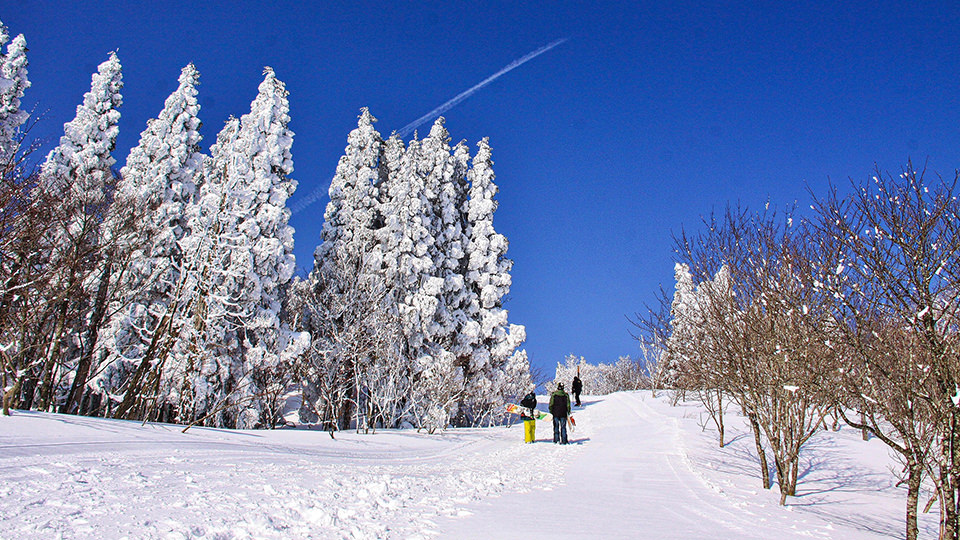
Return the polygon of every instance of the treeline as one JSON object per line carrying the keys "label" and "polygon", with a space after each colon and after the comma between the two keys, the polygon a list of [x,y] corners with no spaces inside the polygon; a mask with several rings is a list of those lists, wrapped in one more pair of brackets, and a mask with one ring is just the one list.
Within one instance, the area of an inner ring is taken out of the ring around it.
{"label": "treeline", "polygon": [[412,426],[429,430],[498,421],[500,410],[493,407],[529,384],[523,326],[509,325],[502,302],[510,286],[507,240],[493,229],[496,191],[489,146],[485,139],[472,159],[464,143],[451,150],[442,117],[423,141],[380,140],[365,109],[336,170],[313,271],[304,279],[294,278],[293,231],[287,201],[294,191],[288,92],[269,67],[247,114],[227,121],[207,155],[201,151],[197,69],[188,64],[157,118],[151,119],[118,173],[113,156],[122,104],[122,66],[114,53],[99,68],[59,143],[35,169],[27,167],[40,144],[26,140],[30,127],[19,103],[28,87],[25,39],[0,29],[0,47],[10,41],[0,60],[0,368],[5,413],[14,408],[226,427],[273,427],[282,422],[283,405],[291,393],[302,393],[301,419],[332,429]]}
{"label": "treeline", "polygon": [[[654,382],[699,399],[711,414],[724,445],[724,411],[732,404],[742,411],[752,427],[764,488],[776,477],[782,503],[796,492],[802,447],[818,430],[841,420],[884,442],[903,461],[902,482],[907,487],[906,538],[916,538],[918,505],[923,481],[932,485],[940,509],[943,538],[957,539],[958,489],[960,485],[960,385],[960,333],[960,204],[957,200],[957,179],[929,179],[909,166],[897,178],[878,173],[867,183],[853,183],[850,195],[841,195],[835,189],[812,205],[812,214],[804,219],[768,208],[756,214],[736,207],[705,221],[702,232],[677,237],[676,291],[671,300],[665,295],[662,312],[637,319],[647,341],[657,343],[662,353]],[[768,470],[768,455],[773,459],[775,471]]]}
{"label": "treeline", "polygon": [[587,363],[584,357],[571,354],[566,356],[565,361],[557,364],[553,384],[563,383],[566,389],[570,390],[574,376],[579,376],[583,386],[583,395],[605,395],[620,391],[632,391],[641,389],[650,388],[650,379],[647,365],[628,356],[620,356],[615,363],[599,363],[595,365]]}

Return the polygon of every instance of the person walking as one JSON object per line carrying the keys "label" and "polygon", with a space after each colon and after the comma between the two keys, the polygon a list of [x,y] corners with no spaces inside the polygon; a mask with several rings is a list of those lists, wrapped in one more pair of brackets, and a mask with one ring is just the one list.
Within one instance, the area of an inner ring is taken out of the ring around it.
{"label": "person walking", "polygon": [[579,407],[581,406],[580,395],[582,391],[582,383],[579,376],[574,376],[571,389],[575,399],[575,405]]}
{"label": "person walking", "polygon": [[553,443],[568,444],[567,433],[567,417],[570,415],[571,405],[569,397],[564,390],[563,384],[559,383],[556,390],[551,394],[549,405],[550,412],[553,418]]}
{"label": "person walking", "polygon": [[524,424],[525,443],[531,443],[535,442],[535,429],[536,425],[535,410],[537,406],[536,392],[532,389],[520,402],[521,407],[525,408],[524,412],[520,414]]}

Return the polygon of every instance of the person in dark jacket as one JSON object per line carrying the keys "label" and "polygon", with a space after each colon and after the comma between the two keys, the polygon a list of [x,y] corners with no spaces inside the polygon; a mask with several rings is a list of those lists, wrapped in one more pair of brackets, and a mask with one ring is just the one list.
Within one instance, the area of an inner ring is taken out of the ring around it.
{"label": "person in dark jacket", "polygon": [[580,395],[582,391],[582,383],[578,376],[575,376],[573,380],[571,390],[574,395],[575,399],[575,405],[579,407],[581,406]]}
{"label": "person in dark jacket", "polygon": [[537,406],[537,401],[535,391],[531,390],[523,399],[520,404],[525,410],[521,415],[524,425],[525,443],[531,443],[535,442],[535,410]]}
{"label": "person in dark jacket", "polygon": [[570,414],[571,406],[569,397],[564,391],[562,383],[559,383],[557,389],[550,396],[549,408],[553,419],[554,439],[553,443],[568,444],[567,433],[567,418]]}

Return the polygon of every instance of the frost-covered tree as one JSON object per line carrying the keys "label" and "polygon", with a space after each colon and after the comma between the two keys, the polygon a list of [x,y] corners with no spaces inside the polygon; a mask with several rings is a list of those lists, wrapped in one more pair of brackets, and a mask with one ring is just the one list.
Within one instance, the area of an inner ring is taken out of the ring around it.
{"label": "frost-covered tree", "polygon": [[20,100],[31,84],[27,77],[26,40],[22,34],[17,36],[7,44],[9,38],[7,28],[0,23],[0,47],[7,43],[6,54],[0,55],[0,168],[11,166],[19,144],[18,130],[25,123],[29,116],[27,112],[22,110]]}
{"label": "frost-covered tree", "polygon": [[64,133],[57,147],[50,152],[41,169],[40,187],[60,198],[61,204],[56,233],[40,248],[47,264],[56,269],[57,277],[52,285],[58,296],[51,299],[52,320],[39,389],[38,408],[45,409],[52,403],[54,372],[61,355],[61,346],[69,325],[80,322],[86,309],[89,280],[96,269],[99,252],[101,225],[107,203],[106,194],[114,181],[111,169],[115,161],[111,154],[119,131],[122,80],[121,65],[115,53],[111,53],[109,59],[98,67],[98,72],[92,76],[91,89],[77,108],[76,117],[64,126]]}
{"label": "frost-covered tree", "polygon": [[182,420],[242,428],[274,424],[279,421],[278,388],[285,384],[292,364],[310,342],[306,334],[291,331],[280,319],[282,293],[294,274],[293,229],[288,224],[290,213],[285,203],[297,185],[288,175],[293,171],[287,90],[268,67],[249,114],[228,121],[211,150],[211,158],[204,162],[203,177],[196,202],[188,208],[189,233],[180,241],[187,277],[182,286],[193,291],[188,322],[184,324],[167,380],[171,401],[175,400]]}
{"label": "frost-covered tree", "polygon": [[239,217],[233,203],[239,176],[229,174],[235,146],[240,130],[240,120],[231,117],[218,135],[209,159],[204,160],[196,201],[187,207],[188,232],[180,242],[183,258],[183,272],[180,285],[190,299],[188,310],[174,318],[174,324],[182,324],[172,348],[169,366],[164,370],[165,394],[178,411],[178,420],[186,423],[200,421],[213,425],[230,425],[235,423],[236,410],[228,405],[241,367],[234,367],[235,360],[242,355],[237,336],[239,321],[243,315],[240,287],[248,269],[237,266],[237,258],[249,257],[249,246],[244,235],[237,233]]}
{"label": "frost-covered tree", "polygon": [[660,360],[664,363],[664,384],[673,387],[678,385],[683,363],[689,359],[690,354],[689,349],[695,341],[695,335],[699,326],[697,322],[696,289],[689,266],[682,263],[675,263],[675,291],[670,310],[670,335],[667,339],[665,353]]}
{"label": "frost-covered tree", "polygon": [[[202,164],[199,106],[196,87],[199,82],[199,71],[190,63],[181,70],[178,88],[167,98],[158,118],[149,120],[138,145],[130,151],[118,183],[115,200],[107,216],[105,232],[111,236],[120,257],[126,256],[129,262],[122,269],[111,309],[113,316],[102,337],[109,365],[101,372],[97,386],[103,391],[116,392],[112,385],[118,382],[127,387],[127,392],[156,394],[159,390],[162,368],[176,326],[170,320],[188,300],[181,285],[183,258],[178,242],[187,231],[186,208],[196,195],[195,179]],[[148,371],[152,371],[150,388],[143,389]],[[130,219],[137,219],[134,227],[129,226]]]}
{"label": "frost-covered tree", "polygon": [[586,361],[584,357],[571,354],[566,357],[564,362],[557,364],[553,384],[563,383],[568,391],[571,390],[573,377],[578,375],[583,385],[583,393],[589,395],[604,395],[620,391],[629,391],[639,389],[650,383],[639,363],[628,356],[620,356],[615,363],[603,363],[591,364]]}
{"label": "frost-covered tree", "polygon": [[[469,292],[466,322],[461,333],[473,346],[467,388],[477,396],[490,395],[503,399],[524,391],[529,384],[529,367],[525,353],[516,350],[525,339],[525,327],[508,324],[507,311],[503,307],[503,300],[508,293],[511,283],[510,270],[513,264],[506,256],[508,245],[506,238],[494,230],[493,219],[498,204],[495,198],[498,188],[494,181],[492,152],[487,138],[480,141],[469,172],[469,198],[467,202],[465,239],[467,246],[465,256],[465,282]],[[498,374],[505,370],[526,375],[517,380],[505,380]]]}
{"label": "frost-covered tree", "polygon": [[[322,242],[315,252],[314,268],[309,278],[314,291],[311,296],[318,303],[308,308],[314,315],[307,318],[315,343],[311,349],[314,380],[306,382],[308,387],[318,389],[314,396],[331,395],[335,398],[324,407],[327,421],[335,423],[338,428],[348,426],[350,417],[359,414],[362,390],[360,381],[362,373],[377,362],[374,334],[379,333],[375,326],[368,324],[368,310],[389,310],[383,268],[383,227],[381,187],[388,174],[382,167],[383,141],[373,125],[376,120],[367,108],[362,108],[356,128],[349,133],[346,146],[329,189],[330,200],[325,211],[325,220],[321,234]],[[337,391],[325,391],[333,378],[339,381]],[[314,402],[313,396],[306,396],[304,400]]]}
{"label": "frost-covered tree", "polygon": [[345,250],[364,255],[374,244],[375,230],[379,228],[378,195],[378,185],[380,181],[379,163],[383,142],[380,135],[373,126],[376,120],[367,108],[362,108],[357,128],[350,132],[344,154],[340,159],[329,192],[330,200],[326,208],[321,236],[322,242],[315,252],[315,271],[321,271],[337,257],[335,252]]}
{"label": "frost-covered tree", "polygon": [[416,356],[414,375],[414,392],[423,402],[423,406],[416,409],[420,426],[432,431],[446,426],[463,393],[463,365],[467,360],[458,358],[457,335],[466,319],[463,311],[465,299],[463,276],[459,271],[464,252],[461,209],[465,194],[465,180],[454,178],[455,166],[449,143],[451,138],[444,126],[444,119],[440,116],[433,125],[429,135],[420,144],[415,174],[421,177],[427,202],[425,226],[433,240],[427,247],[427,253],[432,259],[431,267],[420,283],[418,294],[420,327],[424,346]]}
{"label": "frost-covered tree", "polygon": [[303,352],[308,342],[307,334],[293,332],[280,322],[281,292],[291,279],[295,268],[293,229],[289,224],[290,211],[285,204],[296,188],[297,182],[288,176],[294,171],[291,150],[294,134],[289,128],[289,105],[285,86],[268,66],[257,97],[251,105],[251,111],[240,119],[240,131],[234,150],[233,170],[228,166],[228,175],[237,176],[238,188],[238,207],[246,206],[237,228],[250,247],[249,260],[242,260],[242,268],[248,268],[241,290],[246,317],[241,327],[241,339],[245,360],[244,372],[250,379],[241,381],[240,387],[251,400],[251,407],[245,407],[238,421],[239,427],[252,427],[260,421],[272,426],[279,418],[274,414],[271,418],[261,417],[270,408],[275,414],[276,408],[261,398],[267,385],[275,384],[292,361]]}
{"label": "frost-covered tree", "polygon": [[385,259],[388,263],[387,276],[394,290],[398,310],[406,338],[407,354],[410,358],[417,358],[424,354],[427,343],[427,333],[437,308],[437,297],[424,290],[429,285],[439,285],[432,277],[434,273],[434,260],[430,253],[435,239],[429,227],[431,202],[428,198],[423,178],[417,171],[417,164],[420,160],[421,142],[415,139],[408,144],[399,168],[397,181],[390,181],[389,189],[392,211],[386,216],[389,240],[386,244]]}
{"label": "frost-covered tree", "polygon": [[[490,422],[494,408],[500,408],[505,396],[525,390],[530,381],[529,366],[525,353],[516,349],[525,336],[523,327],[508,324],[501,300],[509,288],[509,260],[505,259],[506,240],[497,234],[499,255],[494,254],[496,270],[503,273],[486,307],[480,300],[480,290],[468,280],[469,211],[468,202],[469,149],[462,143],[451,149],[449,135],[440,117],[425,140],[414,139],[406,146],[396,134],[384,142],[372,126],[374,119],[363,109],[331,185],[322,245],[316,250],[314,270],[311,274],[313,306],[302,306],[315,338],[310,352],[311,370],[320,375],[307,384],[305,417],[344,426],[350,422],[344,411],[354,407],[353,420],[395,425],[404,420],[429,431],[445,428],[459,411],[456,423]],[[346,385],[348,398],[336,391],[337,385]],[[371,312],[381,312],[383,317],[371,317]]]}

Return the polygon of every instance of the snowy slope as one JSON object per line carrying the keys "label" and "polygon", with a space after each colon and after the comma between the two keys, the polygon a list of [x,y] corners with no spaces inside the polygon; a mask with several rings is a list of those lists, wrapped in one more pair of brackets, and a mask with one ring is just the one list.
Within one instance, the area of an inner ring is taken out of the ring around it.
{"label": "snowy slope", "polygon": [[[521,427],[453,430],[434,436],[407,431],[388,431],[370,435],[338,433],[334,441],[327,433],[307,430],[239,431],[194,428],[183,434],[173,426],[24,412],[0,418],[0,538],[567,538],[809,538],[876,539],[902,536],[903,490],[895,487],[891,469],[897,466],[878,441],[863,442],[850,428],[814,438],[801,466],[808,469],[787,509],[778,506],[776,489],[761,490],[750,436],[738,418],[729,418],[729,446],[719,450],[713,433],[701,431],[695,406],[672,407],[646,393],[624,393],[584,400],[584,409],[575,412],[579,426],[567,447],[551,445],[549,423],[538,422],[538,444],[523,445]],[[921,538],[936,538],[936,511],[921,517]]]}

